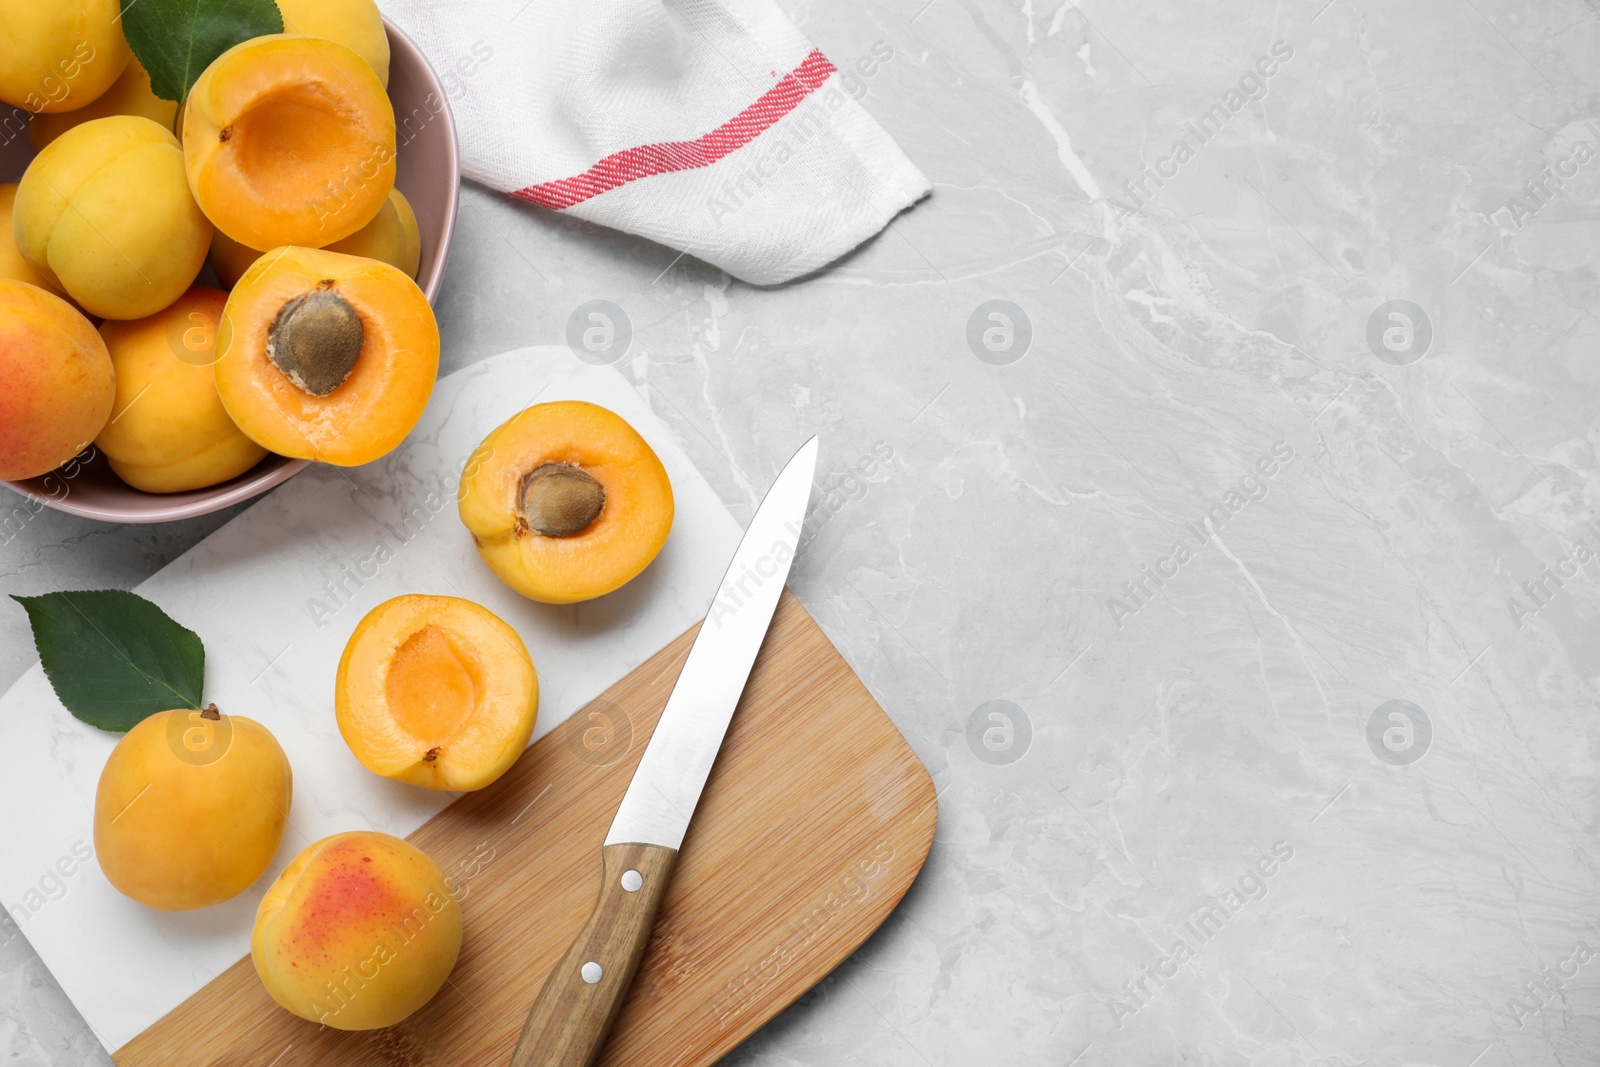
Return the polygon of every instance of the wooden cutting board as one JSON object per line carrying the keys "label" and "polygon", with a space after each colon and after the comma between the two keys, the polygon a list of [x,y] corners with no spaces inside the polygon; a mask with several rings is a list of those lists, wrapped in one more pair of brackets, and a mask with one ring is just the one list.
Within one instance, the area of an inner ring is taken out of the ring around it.
{"label": "wooden cutting board", "polygon": [[[934,782],[899,732],[793,595],[786,590],[692,824],[640,974],[600,1062],[607,1067],[696,1067],[713,1063],[837,966],[881,924],[913,882],[931,846],[937,815]],[[503,1067],[546,975],[582,925],[599,891],[601,842],[698,628],[685,633],[532,747],[500,781],[451,805],[410,837],[456,880],[467,930],[460,962],[442,992],[413,1018],[385,1030],[357,1034],[330,1030],[290,1015],[270,1001],[246,957],[113,1055],[121,1067],[180,1064],[189,1067]]]}

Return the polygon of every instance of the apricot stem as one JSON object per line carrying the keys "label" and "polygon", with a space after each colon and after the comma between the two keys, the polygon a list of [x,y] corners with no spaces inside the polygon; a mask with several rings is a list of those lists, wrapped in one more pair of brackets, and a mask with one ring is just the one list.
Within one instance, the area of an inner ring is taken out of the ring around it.
{"label": "apricot stem", "polygon": [[312,396],[323,397],[332,393],[349,378],[364,348],[365,336],[361,317],[339,293],[324,285],[285,303],[273,322],[268,335],[267,354],[276,367],[299,388]]}
{"label": "apricot stem", "polygon": [[578,535],[597,519],[605,504],[605,492],[599,481],[580,467],[554,462],[540,465],[524,477],[521,493],[522,518],[526,521],[528,527],[546,536],[563,538]]}
{"label": "apricot stem", "polygon": [[210,721],[219,721],[221,718],[221,714],[215,702],[209,704],[200,713],[201,718]]}

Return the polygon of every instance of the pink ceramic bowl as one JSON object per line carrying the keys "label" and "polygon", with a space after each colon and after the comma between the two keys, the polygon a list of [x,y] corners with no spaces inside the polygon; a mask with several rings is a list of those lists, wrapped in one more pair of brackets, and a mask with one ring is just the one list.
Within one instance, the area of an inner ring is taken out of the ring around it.
{"label": "pink ceramic bowl", "polygon": [[[459,166],[456,131],[443,86],[414,43],[391,23],[387,24],[392,53],[389,90],[397,121],[397,185],[414,207],[422,238],[422,258],[417,281],[432,303],[439,294],[453,232],[459,197]],[[75,460],[58,470],[36,478],[0,484],[55,509],[107,522],[156,523],[203,515],[249,499],[285,481],[309,465],[309,461],[270,456],[249,471],[225,483],[203,489],[173,494],[148,494],[125,485],[112,473],[103,456],[96,454],[86,462]],[[35,153],[25,134],[0,145],[0,182],[17,182]]]}

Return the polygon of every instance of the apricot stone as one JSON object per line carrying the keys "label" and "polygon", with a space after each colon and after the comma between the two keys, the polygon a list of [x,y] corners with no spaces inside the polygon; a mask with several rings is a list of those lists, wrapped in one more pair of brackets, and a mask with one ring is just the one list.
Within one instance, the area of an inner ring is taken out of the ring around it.
{"label": "apricot stone", "polygon": [[0,100],[34,114],[70,112],[93,102],[111,87],[128,64],[131,53],[122,31],[119,0],[0,0]]}
{"label": "apricot stone", "polygon": [[176,102],[159,99],[153,92],[148,74],[137,59],[133,58],[128,63],[122,74],[106,92],[87,106],[68,112],[35,115],[27,125],[30,139],[37,150],[41,150],[70,129],[94,119],[122,115],[146,117],[169,130],[173,128],[178,106]]}
{"label": "apricot stone", "polygon": [[383,86],[388,87],[391,52],[387,33],[375,0],[276,0],[284,21],[286,33],[336,42],[349,48],[367,61]]}
{"label": "apricot stone", "polygon": [[469,460],[458,491],[458,511],[485,563],[509,586],[531,599],[551,603],[575,603],[611,592],[642,572],[661,550],[671,528],[674,514],[673,492],[663,465],[648,444],[622,417],[597,405],[573,400],[534,405],[489,433]]}
{"label": "apricot stone", "polygon": [[91,313],[109,319],[142,319],[167,307],[187,290],[203,266],[213,231],[191,195],[184,176],[182,152],[174,135],[149,119],[136,116],[112,116],[86,122],[62,134],[37,156],[24,175],[15,199],[13,225],[18,249],[31,264],[51,271],[74,300]]}
{"label": "apricot stone", "polygon": [[269,35],[246,41],[225,52],[204,71],[190,93],[183,118],[183,142],[189,184],[206,215],[230,238],[252,249],[270,249],[285,245],[321,248],[352,235],[373,219],[394,187],[396,142],[393,108],[376,73],[366,60],[341,43],[291,35]]}
{"label": "apricot stone", "polygon": [[197,285],[165,311],[138,321],[108,321],[100,327],[116,372],[117,397],[111,420],[95,440],[116,474],[132,487],[154,493],[180,492],[214,485],[242,474],[266,457],[267,451],[244,435],[229,417],[218,396],[213,369],[216,337],[227,294]]}
{"label": "apricot stone", "polygon": [[42,475],[73,458],[95,438],[110,417],[115,391],[113,365],[103,340],[86,318],[59,297],[28,283],[0,279],[0,480],[18,480]]}
{"label": "apricot stone", "polygon": [[[410,203],[399,190],[395,188],[372,221],[353,235],[328,246],[326,250],[380,261],[395,267],[413,279],[417,278],[421,257],[421,242],[419,226]],[[213,239],[212,262],[219,279],[225,287],[232,288],[263,253],[238,243],[218,229]]]}
{"label": "apricot stone", "polygon": [[102,772],[95,800],[94,847],[105,876],[122,894],[153,908],[169,911],[196,909],[231,899],[262,877],[278,851],[288,820],[292,794],[292,777],[287,758],[271,732],[249,718],[221,715],[213,704],[203,711],[175,710],[152,715],[138,723],[115,747]]}
{"label": "apricot stone", "polygon": [[332,1028],[349,1031],[378,1029],[398,1023],[425,1005],[440,989],[458,960],[464,930],[459,902],[443,872],[427,855],[401,839],[376,831],[340,833],[309,846],[284,870],[259,905],[251,940],[251,957],[256,970],[272,1000],[297,1016]]}
{"label": "apricot stone", "polygon": [[404,595],[382,603],[360,620],[341,657],[336,686],[336,712],[341,733],[362,766],[380,775],[433,789],[467,792],[488,786],[510,768],[525,748],[533,730],[538,706],[538,683],[533,663],[518,633],[491,611],[469,600],[448,596]]}
{"label": "apricot stone", "polygon": [[270,252],[252,265],[230,294],[221,325],[216,380],[223,404],[244,433],[271,452],[349,466],[373,461],[395,448],[418,422],[430,396],[439,366],[439,331],[429,303],[414,281],[387,264],[322,250],[288,247]]}

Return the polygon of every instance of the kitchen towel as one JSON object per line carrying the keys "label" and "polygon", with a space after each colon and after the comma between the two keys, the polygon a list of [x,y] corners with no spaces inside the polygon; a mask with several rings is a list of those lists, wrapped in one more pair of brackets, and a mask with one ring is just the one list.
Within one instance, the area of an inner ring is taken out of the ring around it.
{"label": "kitchen towel", "polygon": [[818,270],[882,229],[894,215],[930,192],[929,182],[858,102],[865,82],[894,52],[883,43],[841,72],[768,0],[378,0],[384,12],[418,44],[445,84],[458,127],[464,176],[521,199],[678,248],[753,284],[777,284]]}

